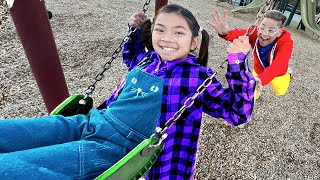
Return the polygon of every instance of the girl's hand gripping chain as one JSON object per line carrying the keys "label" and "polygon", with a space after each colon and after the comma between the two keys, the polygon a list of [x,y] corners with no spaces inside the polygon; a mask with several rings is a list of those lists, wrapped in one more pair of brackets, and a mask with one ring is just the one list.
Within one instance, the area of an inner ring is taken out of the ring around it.
{"label": "girl's hand gripping chain", "polygon": [[[230,53],[241,53],[248,54],[251,50],[251,46],[249,42],[249,36],[243,35],[245,36],[239,36],[236,40],[235,38],[231,44],[230,42],[228,49],[227,47],[227,52]],[[260,79],[261,78],[255,77],[256,82],[256,86],[255,91],[256,95],[254,96],[259,97],[262,91],[262,83]]]}
{"label": "girl's hand gripping chain", "polygon": [[227,52],[230,53],[241,53],[241,52],[247,55],[251,50],[251,46],[249,42],[249,37],[247,36],[239,36],[238,38],[234,39],[232,43],[230,43],[228,49],[227,47]]}
{"label": "girl's hand gripping chain", "polygon": [[141,24],[145,21],[149,19],[148,18],[145,14],[146,13],[140,12],[138,12],[134,14],[129,18],[129,25],[136,28],[140,28]]}

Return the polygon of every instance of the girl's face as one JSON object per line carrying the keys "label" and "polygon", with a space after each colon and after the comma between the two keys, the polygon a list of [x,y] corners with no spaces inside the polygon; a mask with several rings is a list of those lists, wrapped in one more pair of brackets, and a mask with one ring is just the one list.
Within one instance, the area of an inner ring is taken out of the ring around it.
{"label": "girl's face", "polygon": [[155,50],[160,56],[163,61],[170,61],[183,59],[187,57],[190,51],[195,49],[199,42],[199,36],[192,38],[192,33],[185,19],[181,16],[176,13],[160,13],[157,17],[154,23],[152,31],[152,44]]}
{"label": "girl's face", "polygon": [[280,36],[282,32],[282,28],[280,27],[279,26],[277,21],[270,18],[264,18],[260,25],[258,27],[258,38],[260,45],[264,47],[272,43],[276,38]]}

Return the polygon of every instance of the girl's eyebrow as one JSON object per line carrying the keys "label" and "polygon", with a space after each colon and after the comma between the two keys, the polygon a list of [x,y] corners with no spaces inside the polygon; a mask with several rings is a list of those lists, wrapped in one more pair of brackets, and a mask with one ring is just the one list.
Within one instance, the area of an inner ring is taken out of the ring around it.
{"label": "girl's eyebrow", "polygon": [[[181,28],[185,30],[187,29],[183,26],[175,26],[172,28],[179,29],[177,28]],[[166,27],[166,26],[160,23],[156,23],[155,26],[157,26]]]}

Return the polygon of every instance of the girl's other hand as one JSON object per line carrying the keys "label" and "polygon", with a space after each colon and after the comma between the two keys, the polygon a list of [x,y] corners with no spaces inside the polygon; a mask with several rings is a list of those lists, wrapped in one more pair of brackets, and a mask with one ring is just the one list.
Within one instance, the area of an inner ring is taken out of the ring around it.
{"label": "girl's other hand", "polygon": [[140,12],[138,12],[134,14],[129,18],[129,25],[136,28],[140,28],[141,24],[145,21],[149,19],[148,18],[145,14],[146,13]]}
{"label": "girl's other hand", "polygon": [[247,55],[250,50],[251,50],[251,46],[249,42],[249,37],[247,36],[239,36],[236,40],[235,38],[231,44],[230,42],[228,49],[227,47],[227,52],[230,53],[241,53],[241,52]]}

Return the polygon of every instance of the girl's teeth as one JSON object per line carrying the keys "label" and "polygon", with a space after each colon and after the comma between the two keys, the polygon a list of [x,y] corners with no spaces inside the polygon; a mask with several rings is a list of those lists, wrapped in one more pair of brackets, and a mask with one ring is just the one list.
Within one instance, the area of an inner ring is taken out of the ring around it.
{"label": "girl's teeth", "polygon": [[171,52],[175,50],[174,48],[163,48],[164,51],[168,51]]}

